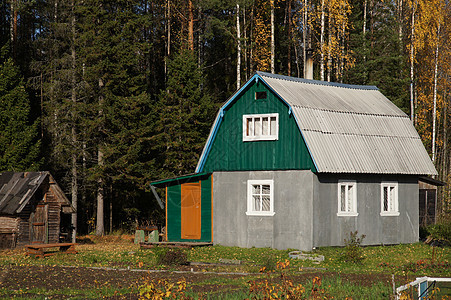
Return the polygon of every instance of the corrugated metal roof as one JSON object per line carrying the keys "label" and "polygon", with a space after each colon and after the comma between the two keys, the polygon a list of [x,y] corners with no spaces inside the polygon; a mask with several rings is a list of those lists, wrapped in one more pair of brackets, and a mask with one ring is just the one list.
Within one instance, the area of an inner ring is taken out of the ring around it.
{"label": "corrugated metal roof", "polygon": [[190,173],[192,174],[187,174],[176,177],[165,179],[154,181],[149,184],[152,186],[157,186],[157,187],[161,186],[165,186],[171,183],[176,182],[184,181],[188,181],[194,178],[200,178],[198,177],[208,176],[212,174],[210,173]]}
{"label": "corrugated metal roof", "polygon": [[72,211],[75,211],[67,198],[48,172],[4,172],[0,174],[0,213],[12,215],[18,213],[20,213],[47,177],[49,177],[50,183],[54,187],[54,191],[58,196],[64,206],[70,206]]}
{"label": "corrugated metal roof", "polygon": [[422,143],[418,134],[407,115],[403,112],[373,86],[359,86],[330,83],[257,72],[261,79],[291,107],[319,172],[334,173],[361,173],[433,175],[437,173]]}

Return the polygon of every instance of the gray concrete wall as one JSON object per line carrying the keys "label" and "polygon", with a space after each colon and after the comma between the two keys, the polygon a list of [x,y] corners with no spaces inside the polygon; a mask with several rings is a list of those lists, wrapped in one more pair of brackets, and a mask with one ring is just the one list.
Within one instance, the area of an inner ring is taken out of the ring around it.
{"label": "gray concrete wall", "polygon": [[[213,177],[213,243],[228,246],[251,247],[269,247],[279,249],[292,249],[311,250],[312,246],[313,186],[313,181],[316,176],[311,171],[305,170],[297,170],[293,171],[265,171],[233,172],[214,172]],[[274,216],[247,216],[247,180],[255,180],[257,179],[263,180],[268,179],[274,179]]]}
{"label": "gray concrete wall", "polygon": [[[419,220],[418,177],[412,176],[353,175],[319,175],[314,181],[315,201],[314,199],[313,239],[313,246],[335,246],[344,245],[344,239],[349,237],[349,232],[358,230],[359,235],[365,234],[364,245],[396,244],[417,242],[419,238]],[[352,217],[337,216],[338,204],[338,179],[347,180],[355,180],[357,184],[357,208],[358,216]],[[398,181],[398,190],[399,216],[381,216],[381,189],[379,184],[383,181]]]}

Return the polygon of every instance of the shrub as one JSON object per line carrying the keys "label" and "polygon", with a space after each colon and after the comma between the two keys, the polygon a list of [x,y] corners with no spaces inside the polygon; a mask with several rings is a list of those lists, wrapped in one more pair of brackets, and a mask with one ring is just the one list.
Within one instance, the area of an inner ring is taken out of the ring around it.
{"label": "shrub", "polygon": [[185,278],[175,284],[171,283],[166,280],[160,279],[162,280],[148,280],[142,285],[138,287],[140,298],[138,299],[152,299],[156,300],[169,299],[191,299],[185,295],[186,283]]}
{"label": "shrub", "polygon": [[188,264],[187,257],[186,253],[181,249],[173,249],[163,248],[162,251],[157,252],[157,263],[163,265],[175,266],[176,265],[186,265]]}
{"label": "shrub", "polygon": [[449,244],[451,241],[451,221],[449,220],[441,223],[435,224],[428,227],[429,236],[433,239],[437,241],[444,241]]}
{"label": "shrub", "polygon": [[347,262],[357,263],[361,262],[364,258],[362,252],[361,244],[363,240],[366,236],[362,234],[359,238],[358,235],[358,231],[354,231],[356,232],[350,232],[350,238],[348,239],[344,239],[345,246],[345,250],[343,256],[343,260]]}
{"label": "shrub", "polygon": [[[290,266],[290,261],[286,260],[283,262],[277,262],[276,269],[280,271],[280,283],[271,282],[271,277],[268,271],[268,278],[262,281],[258,281],[258,280],[250,282],[250,299],[266,299],[270,300],[275,299],[304,299],[305,288],[301,284],[295,285],[291,280],[287,278],[286,273],[286,269]],[[261,272],[266,272],[265,267],[261,268]]]}

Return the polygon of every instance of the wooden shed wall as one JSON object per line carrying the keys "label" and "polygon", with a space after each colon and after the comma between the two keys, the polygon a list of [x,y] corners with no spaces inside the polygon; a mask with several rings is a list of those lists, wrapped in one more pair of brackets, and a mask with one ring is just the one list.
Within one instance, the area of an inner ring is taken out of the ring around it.
{"label": "wooden shed wall", "polygon": [[60,216],[61,206],[58,202],[57,198],[51,191],[47,191],[45,196],[46,202],[41,201],[48,204],[48,219],[47,217],[48,223],[48,243],[55,243],[59,241],[60,227]]}
{"label": "wooden shed wall", "polygon": [[7,216],[0,216],[0,249],[7,248],[11,248],[15,247],[16,243],[16,241],[19,229],[19,218],[15,217]]}
{"label": "wooden shed wall", "polygon": [[49,190],[48,190],[43,198],[38,201],[36,199],[32,199],[24,208],[18,217],[19,234],[17,240],[17,245],[19,246],[34,242],[33,241],[33,228],[32,224],[33,220],[33,213],[37,205],[47,205],[46,228],[46,237],[44,242],[51,243],[56,243],[59,241],[60,229],[60,223],[61,219],[60,215],[61,211],[61,205],[58,201],[57,197]]}
{"label": "wooden shed wall", "polygon": [[30,216],[32,211],[32,207],[30,203],[28,203],[19,215],[19,235],[17,241],[17,246],[25,245],[26,244],[30,242]]}

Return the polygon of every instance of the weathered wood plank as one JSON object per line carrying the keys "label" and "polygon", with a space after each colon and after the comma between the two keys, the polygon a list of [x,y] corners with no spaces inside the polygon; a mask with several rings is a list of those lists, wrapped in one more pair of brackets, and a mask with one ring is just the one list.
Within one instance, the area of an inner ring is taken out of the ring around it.
{"label": "weathered wood plank", "polygon": [[213,245],[213,243],[207,242],[143,242],[145,243],[140,243],[140,247],[143,248],[152,248],[158,246],[166,247],[171,248],[183,248],[202,247],[209,246]]}
{"label": "weathered wood plank", "polygon": [[[25,247],[27,251],[26,255],[33,255],[37,257],[44,257],[48,256],[53,255],[59,252],[74,254],[78,253],[77,252],[75,248],[75,246],[79,244],[75,243],[52,243],[50,244],[33,244],[25,245]],[[55,249],[53,248],[58,248],[59,250],[57,251],[49,252],[49,249]]]}

